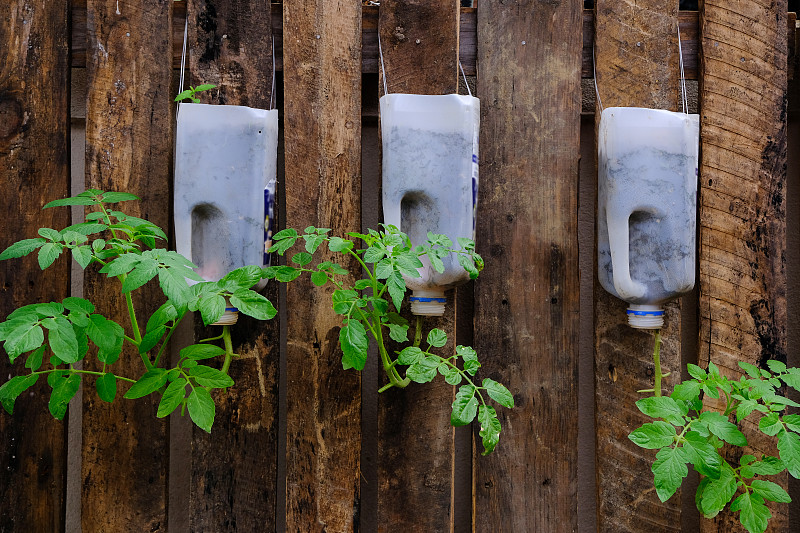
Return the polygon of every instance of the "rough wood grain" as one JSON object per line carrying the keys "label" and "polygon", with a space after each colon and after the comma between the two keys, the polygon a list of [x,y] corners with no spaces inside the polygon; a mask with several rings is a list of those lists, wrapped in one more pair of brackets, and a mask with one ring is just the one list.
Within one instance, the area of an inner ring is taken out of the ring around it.
{"label": "rough wood grain", "polygon": [[[605,292],[598,284],[595,272],[595,321],[596,473],[598,497],[598,531],[617,532],[634,532],[649,528],[655,531],[680,531],[681,493],[662,504],[653,489],[650,468],[655,454],[634,445],[626,436],[647,420],[636,408],[635,401],[642,397],[636,390],[653,388],[653,334],[628,327],[625,311],[627,304]],[[600,0],[596,3],[595,36],[598,87],[604,107],[631,106],[679,110],[679,63],[677,37],[678,1],[647,0],[625,3]],[[662,384],[669,391],[680,378],[680,304],[672,303],[667,306],[662,338],[661,358],[663,372],[673,372]]]}
{"label": "rough wood grain", "polygon": [[[378,427],[378,531],[452,531],[454,523],[453,508],[454,432],[449,420],[454,388],[441,379],[425,385],[413,384],[402,390],[388,390],[379,396]],[[458,91],[458,3],[451,0],[390,0],[381,4],[378,28],[383,48],[385,75],[390,93],[427,94],[450,94]],[[442,354],[455,352],[455,292],[449,291],[444,317],[424,320],[423,336],[433,327],[443,329],[448,335],[448,344],[442,348]],[[416,320],[405,305],[404,314],[413,326]],[[427,509],[424,513],[410,511],[414,509]],[[379,91],[383,94],[382,80]]]}
{"label": "rough wood grain", "polygon": [[579,290],[577,216],[580,131],[581,3],[524,1],[512,3],[478,2],[478,93],[482,101],[481,126],[481,178],[478,203],[477,246],[487,265],[476,284],[475,309],[475,343],[483,365],[479,375],[505,383],[515,397],[515,409],[497,408],[504,429],[495,453],[489,457],[474,456],[475,531],[575,531],[577,526],[577,397]]}
{"label": "rough wood grain", "polygon": [[[702,154],[700,173],[699,356],[701,367],[713,362],[728,376],[739,377],[737,361],[745,361],[764,367],[767,359],[786,361],[787,321],[785,251],[786,243],[786,217],[785,208],[787,149],[787,88],[786,1],[727,2],[719,0],[705,0],[701,6],[700,18],[702,57],[700,98]],[[751,446],[739,453],[778,455],[774,445],[756,430],[757,417],[741,426]],[[724,511],[713,520],[701,522],[703,532],[743,531],[736,514]],[[789,525],[788,504],[773,504],[769,532],[787,532],[797,528]],[[786,487],[789,478],[785,474],[773,480]],[[738,456],[731,451],[726,458],[738,466]]]}
{"label": "rough wood grain", "polygon": [[[4,6],[5,15],[0,18],[0,46],[5,52],[0,68],[0,200],[3,216],[0,226],[0,250],[19,240],[35,237],[38,227],[62,228],[69,224],[69,210],[64,208],[41,211],[41,207],[50,200],[69,196],[69,134],[68,3],[64,0],[13,0]],[[65,425],[53,419],[48,410],[49,388],[41,378],[39,384],[17,400],[13,417],[2,411],[0,417],[0,532],[59,531],[64,527],[65,478],[66,468]],[[17,307],[37,302],[60,301],[69,294],[69,259],[62,257],[44,273],[40,270],[35,253],[26,258],[3,261],[0,265],[0,321]],[[0,349],[0,383],[24,372],[24,356],[11,365],[5,352]]]}
{"label": "rough wood grain", "polygon": [[[279,324],[277,319],[263,323],[240,314],[238,323],[232,329],[235,353],[241,356],[231,365],[231,374],[236,384],[225,392],[216,390],[217,409],[213,431],[210,435],[193,425],[192,458],[192,477],[190,489],[190,522],[193,531],[275,530],[276,520],[277,430],[279,343]],[[189,0],[187,8],[189,23],[188,53],[191,84],[212,83],[219,87],[200,96],[203,103],[241,105],[269,109],[272,73],[272,49],[270,37],[270,10],[265,9],[263,0]],[[199,339],[219,335],[218,329],[197,326],[195,337]],[[278,300],[277,284],[269,283],[263,294],[277,306]]]}
{"label": "rough wood grain", "polygon": [[[309,225],[331,228],[334,235],[360,230],[361,160],[361,7],[356,1],[288,0],[283,5],[284,57],[284,97],[286,212],[287,226],[302,229]],[[343,370],[338,339],[340,318],[332,312],[330,301],[331,287],[315,288],[306,276],[287,285],[287,378],[286,531],[357,531],[359,520],[361,414],[359,373]],[[357,265],[347,264],[354,271]]]}
{"label": "rough wood grain", "polygon": [[[149,220],[168,229],[170,206],[170,179],[172,163],[171,48],[171,0],[89,0],[87,7],[87,47],[91,52],[87,60],[88,89],[86,143],[86,187],[135,193],[143,200],[118,206],[130,214]],[[99,400],[93,386],[84,386],[83,448],[82,453],[82,531],[166,531],[166,423],[156,418],[158,399],[155,395],[132,402],[120,398],[127,388],[121,387],[116,402],[108,404]],[[88,271],[85,280],[85,296],[96,304],[97,311],[121,323],[130,336],[130,323],[117,282]],[[164,302],[157,284],[150,284],[139,291],[134,301],[140,324],[144,324],[152,311]],[[112,368],[117,375],[138,377],[144,369],[137,351],[128,346]],[[89,356],[85,367],[96,370],[97,360]]]}

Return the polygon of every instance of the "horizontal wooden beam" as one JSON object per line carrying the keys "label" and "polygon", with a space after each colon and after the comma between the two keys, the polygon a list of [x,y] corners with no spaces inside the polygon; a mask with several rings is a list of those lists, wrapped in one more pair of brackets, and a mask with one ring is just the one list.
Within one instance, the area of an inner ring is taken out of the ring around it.
{"label": "horizontal wooden beam", "polygon": [[[477,21],[477,8],[462,8],[460,20],[460,60],[467,75],[476,75]],[[362,10],[362,73],[378,73],[378,45],[377,38],[378,16],[378,7],[364,6]],[[687,79],[697,79],[698,52],[698,13],[694,11],[680,11],[679,18],[684,57],[685,73]],[[86,61],[86,0],[75,0],[72,9],[72,47],[71,66],[84,68]],[[582,78],[593,78],[592,65],[592,45],[594,38],[594,15],[592,10],[583,10],[583,43]],[[179,69],[186,12],[185,2],[176,2],[174,6],[173,27],[173,66]],[[276,70],[283,71],[282,22],[282,4],[272,4],[272,33],[275,39]],[[794,26],[787,35],[791,54],[794,50]]]}

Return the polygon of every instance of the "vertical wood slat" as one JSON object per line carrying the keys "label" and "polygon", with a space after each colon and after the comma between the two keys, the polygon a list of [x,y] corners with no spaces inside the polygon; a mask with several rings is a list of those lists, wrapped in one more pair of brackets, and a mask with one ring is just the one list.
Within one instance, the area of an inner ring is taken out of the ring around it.
{"label": "vertical wood slat", "polygon": [[[86,187],[129,192],[142,197],[141,202],[129,202],[118,207],[129,214],[147,219],[166,229],[170,210],[170,181],[172,161],[171,50],[172,3],[158,0],[87,0],[87,72]],[[166,424],[156,417],[158,398],[154,395],[135,401],[122,400],[126,388],[122,386],[114,403],[109,405],[98,399],[92,380],[84,380],[82,463],[82,531],[166,531]],[[119,322],[131,334],[126,305],[117,282],[88,271],[85,277],[85,296],[96,304],[97,312]],[[136,292],[134,304],[141,325],[164,300],[157,286],[151,284]],[[117,375],[138,377],[144,369],[138,353],[128,345],[111,369]],[[87,369],[100,370],[99,363],[90,355],[86,362]]]}
{"label": "vertical wood slat", "polygon": [[[607,293],[599,286],[595,267],[595,367],[596,473],[598,497],[598,531],[628,532],[641,531],[642,523],[661,531],[680,531],[681,491],[665,503],[661,503],[652,487],[650,469],[655,453],[639,448],[626,437],[630,432],[648,420],[636,409],[635,402],[645,396],[635,391],[652,387],[653,365],[652,356],[654,339],[652,333],[628,327],[625,311],[627,304]],[[679,110],[679,60],[677,38],[678,1],[640,0],[634,5],[600,0],[596,2],[595,25],[596,76],[603,107],[626,106]],[[664,373],[673,372],[663,383],[668,392],[680,378],[680,310],[678,302],[667,305],[662,333],[661,364]]]}
{"label": "vertical wood slat", "polygon": [[[746,361],[765,368],[767,359],[786,361],[787,317],[785,256],[786,236],[785,204],[787,151],[787,76],[786,1],[763,1],[733,3],[717,0],[706,0],[701,4],[700,25],[702,53],[700,98],[702,149],[700,176],[700,292],[699,357],[701,366],[714,362],[726,376],[739,377],[738,361]],[[778,455],[775,446],[757,430],[757,416],[740,426],[751,446],[745,453]],[[738,514],[722,511],[713,521],[702,521],[702,532],[739,531]],[[790,531],[787,504],[773,504],[769,531],[780,532]],[[785,473],[774,480],[786,488],[788,477]],[[738,466],[738,456],[727,455],[732,466]]]}
{"label": "vertical wood slat", "polygon": [[[279,319],[263,322],[241,315],[232,330],[235,353],[240,354],[229,369],[236,386],[214,394],[217,407],[214,426],[211,435],[192,425],[192,476],[190,488],[190,523],[193,531],[274,530],[276,521],[277,441],[279,342]],[[269,6],[262,0],[190,0],[187,9],[189,23],[188,64],[193,84],[214,83],[218,88],[198,95],[203,103],[243,105],[269,110],[272,73],[271,18]],[[270,282],[264,292],[265,296],[277,306],[277,284]],[[219,332],[198,326],[194,336],[199,339],[216,336]]]}
{"label": "vertical wood slat", "polygon": [[478,250],[486,259],[486,267],[476,284],[475,343],[483,364],[479,374],[507,384],[515,399],[515,409],[497,408],[504,429],[493,455],[474,458],[475,531],[575,531],[577,527],[577,395],[579,284],[577,229],[578,171],[580,132],[581,2],[526,2],[506,3],[482,1],[478,2],[478,94],[482,99],[481,134],[481,176],[478,205]]}
{"label": "vertical wood slat", "polygon": [[[452,531],[454,522],[453,510],[454,432],[449,420],[454,388],[441,380],[422,385],[413,383],[406,389],[391,389],[379,395],[378,424],[378,531]],[[385,72],[380,75],[379,92],[383,94],[383,75],[388,85],[389,93],[426,94],[452,94],[458,91],[458,35],[459,5],[451,0],[389,0],[381,3],[378,28],[383,49]],[[449,338],[441,353],[455,353],[455,291],[449,291],[444,317],[424,320],[423,336],[433,327],[444,330]],[[415,319],[405,304],[402,312],[410,320],[412,332]]]}
{"label": "vertical wood slat", "polygon": [[[0,199],[3,214],[1,250],[18,240],[36,237],[38,227],[62,228],[69,224],[69,209],[63,208],[40,211],[45,202],[69,196],[69,92],[68,3],[63,0],[12,0],[0,20],[0,44],[5,52],[0,68]],[[0,412],[0,531],[60,531],[64,525],[66,457],[65,448],[65,425],[53,419],[47,407],[50,389],[41,377],[39,383],[16,401],[13,416]],[[43,274],[33,253],[27,258],[0,262],[0,321],[17,307],[37,302],[61,301],[69,292],[69,259],[61,258]],[[5,352],[0,350],[0,384],[6,383],[8,376],[24,374],[24,355],[11,365]]]}
{"label": "vertical wood slat", "polygon": [[[360,198],[361,194],[361,7],[359,2],[318,0],[285,0],[283,6],[284,93],[286,225],[301,230],[310,225],[332,228],[331,234],[342,236],[349,231],[359,231],[361,226]],[[331,287],[315,288],[306,276],[287,285],[287,381],[286,528],[290,531],[350,531],[358,528],[360,480],[359,472],[361,431],[360,376],[355,372],[342,370],[338,334],[341,318],[332,312],[330,303]],[[344,266],[357,272],[357,265],[350,262]]]}

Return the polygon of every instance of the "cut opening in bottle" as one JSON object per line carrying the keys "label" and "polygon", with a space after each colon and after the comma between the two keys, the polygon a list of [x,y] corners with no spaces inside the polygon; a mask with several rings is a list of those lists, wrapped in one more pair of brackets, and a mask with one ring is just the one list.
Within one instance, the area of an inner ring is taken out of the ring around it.
{"label": "cut opening in bottle", "polygon": [[192,222],[191,235],[191,261],[198,266],[197,273],[206,280],[218,280],[233,268],[230,261],[225,259],[226,254],[219,253],[220,247],[226,246],[230,240],[230,236],[223,212],[217,207],[207,203],[203,203],[193,207],[191,214]]}

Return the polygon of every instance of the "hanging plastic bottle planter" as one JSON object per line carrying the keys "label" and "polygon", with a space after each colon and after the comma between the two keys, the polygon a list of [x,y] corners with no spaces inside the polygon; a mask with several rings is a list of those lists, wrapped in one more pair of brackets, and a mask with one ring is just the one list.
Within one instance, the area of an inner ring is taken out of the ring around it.
{"label": "hanging plastic bottle planter", "polygon": [[603,109],[599,126],[598,255],[599,280],[605,290],[631,304],[628,310],[629,325],[637,328],[658,329],[663,325],[663,303],[690,291],[695,281],[696,202],[699,128],[699,116],[661,110],[620,107]]}
{"label": "hanging plastic bottle planter", "polygon": [[[232,270],[248,265],[269,265],[270,259],[266,251],[270,247],[276,186],[278,129],[278,111],[230,105],[208,105],[196,103],[178,103],[175,157],[175,176],[174,207],[176,250],[198,266],[197,273],[207,281],[217,281]],[[225,313],[215,325],[234,324],[239,310],[227,306]],[[263,279],[255,288],[260,289],[266,284]]]}
{"label": "hanging plastic bottle planter", "polygon": [[[440,95],[385,94],[380,100],[380,108],[383,154],[383,206],[385,223],[395,225],[409,236],[414,246],[426,242],[428,232],[446,235],[455,243],[459,237],[474,239],[478,172],[479,101],[476,97],[453,94]],[[436,272],[424,256],[420,278],[405,277],[406,286],[412,289],[411,312],[417,315],[439,316],[443,314],[446,300],[444,291],[468,281],[469,276],[452,255],[444,261],[444,273]]]}

